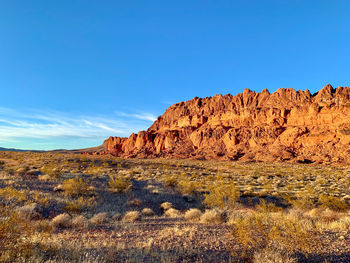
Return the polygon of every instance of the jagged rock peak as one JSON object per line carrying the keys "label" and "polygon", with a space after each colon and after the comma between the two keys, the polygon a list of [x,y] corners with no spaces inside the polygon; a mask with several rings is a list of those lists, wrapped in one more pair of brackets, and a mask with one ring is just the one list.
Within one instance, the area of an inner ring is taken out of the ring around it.
{"label": "jagged rock peak", "polygon": [[259,93],[246,89],[234,96],[230,94],[223,95],[219,94],[212,97],[200,98],[196,97],[188,101],[176,103],[168,108],[163,115],[159,117],[147,131],[142,131],[127,138],[111,137],[105,141],[105,150],[101,153],[107,153],[123,157],[154,158],[152,157],[180,158],[225,159],[251,161],[291,161],[327,163],[331,162],[346,163],[350,162],[350,87],[339,87],[335,89],[329,84],[313,95],[307,90],[295,90],[291,88],[281,88],[272,93],[265,89]]}

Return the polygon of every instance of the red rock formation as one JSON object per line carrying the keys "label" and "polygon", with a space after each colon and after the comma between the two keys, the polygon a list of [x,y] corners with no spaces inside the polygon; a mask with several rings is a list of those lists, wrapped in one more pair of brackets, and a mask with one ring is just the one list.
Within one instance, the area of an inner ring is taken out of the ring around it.
{"label": "red rock formation", "polygon": [[344,86],[333,90],[332,85],[328,85],[312,96],[309,91],[296,91],[292,89],[279,89],[271,94],[265,89],[260,93],[256,93],[247,89],[235,96],[229,94],[224,96],[220,95],[204,98],[195,98],[189,101],[177,103],[168,108],[164,114],[158,118],[148,130],[133,134],[128,138],[111,137],[105,141],[105,152],[116,156],[145,158],[149,157],[223,159],[254,161],[282,161],[286,160],[304,162],[328,163],[332,162],[343,163],[350,163],[350,88]]}

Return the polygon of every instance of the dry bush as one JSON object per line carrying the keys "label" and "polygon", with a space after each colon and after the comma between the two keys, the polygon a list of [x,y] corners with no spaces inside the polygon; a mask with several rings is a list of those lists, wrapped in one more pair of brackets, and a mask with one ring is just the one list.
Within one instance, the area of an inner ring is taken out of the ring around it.
{"label": "dry bush", "polygon": [[171,209],[166,210],[164,214],[167,217],[175,218],[180,217],[182,216],[181,212],[178,210],[174,208],[169,208]]}
{"label": "dry bush", "polygon": [[35,221],[33,225],[35,230],[36,231],[40,233],[51,233],[53,229],[53,228],[49,220],[45,219],[46,220],[41,220]]}
{"label": "dry bush", "polygon": [[278,250],[264,249],[265,250],[255,252],[254,254],[253,261],[255,263],[296,263],[299,261],[298,260],[283,252]]}
{"label": "dry bush", "polygon": [[51,220],[51,223],[52,227],[56,230],[58,229],[62,229],[71,227],[72,222],[71,220],[71,216],[69,214],[65,213],[64,214],[60,214],[55,217]]}
{"label": "dry bush", "polygon": [[89,223],[88,219],[85,217],[81,215],[79,215],[74,217],[73,216],[72,223],[72,227],[76,229],[83,229],[88,227]]}
{"label": "dry bush", "polygon": [[293,207],[300,209],[309,210],[307,209],[312,209],[316,207],[316,202],[317,194],[315,190],[310,186],[308,186],[302,191],[297,192],[297,193],[294,197],[292,196],[288,197],[287,200],[288,202],[292,204]]}
{"label": "dry bush", "polygon": [[85,198],[81,196],[77,199],[71,201],[67,201],[65,207],[66,211],[76,213],[80,212],[86,209],[91,208],[97,205],[96,199],[93,197],[89,198]]}
{"label": "dry bush", "polygon": [[237,243],[242,247],[241,256],[244,260],[251,260],[252,255],[258,251],[281,249],[287,254],[300,253],[306,256],[311,253],[313,248],[317,241],[315,233],[316,229],[311,229],[312,225],[305,226],[300,219],[291,216],[287,216],[282,213],[265,213],[255,212],[244,216],[238,217],[231,221],[232,233]]}
{"label": "dry bush", "polygon": [[0,208],[0,262],[12,262],[16,259],[23,258],[21,259],[28,258],[31,254],[33,245],[29,241],[29,236],[33,233],[33,229],[30,224],[26,221],[21,219],[16,212],[7,207],[1,205]]}
{"label": "dry bush", "polygon": [[48,166],[44,166],[39,170],[42,172],[46,175],[47,175],[51,178],[54,179],[59,179],[62,175],[61,171],[56,167],[54,166],[46,165]]}
{"label": "dry bush", "polygon": [[194,193],[196,189],[196,183],[192,181],[189,179],[183,179],[185,180],[181,180],[178,184],[178,186],[181,192],[182,193],[186,195],[190,195],[194,194]]}
{"label": "dry bush", "polygon": [[205,194],[205,198],[204,203],[209,206],[212,207],[217,207],[221,209],[225,209],[230,208],[228,209],[235,207],[235,204],[240,195],[239,191],[236,187],[234,182],[226,182],[222,181],[220,182],[214,183],[208,186],[207,189],[210,192],[207,194]]}
{"label": "dry bush", "polygon": [[141,213],[143,214],[141,215],[148,216],[154,216],[155,215],[154,211],[150,208],[144,208]]}
{"label": "dry bush", "polygon": [[324,210],[323,208],[314,208],[306,212],[306,216],[307,215],[311,217],[315,218],[320,216]]}
{"label": "dry bush", "polygon": [[209,209],[211,210],[207,210],[201,215],[200,220],[201,223],[210,223],[217,224],[222,223],[224,222],[224,218],[222,212],[216,209]]}
{"label": "dry bush", "polygon": [[128,211],[128,213],[127,211],[122,219],[122,221],[127,222],[132,222],[139,221],[141,219],[141,215],[139,211]]}
{"label": "dry bush", "polygon": [[77,196],[89,195],[93,194],[89,185],[83,178],[75,177],[76,178],[67,179],[63,181],[62,187],[63,191],[64,189],[65,195],[74,197]]}
{"label": "dry bush", "polygon": [[184,214],[186,220],[191,221],[199,221],[201,216],[202,216],[202,212],[198,209],[196,208],[192,208],[187,211],[186,210],[185,216]]}
{"label": "dry bush", "polygon": [[119,193],[120,192],[126,192],[132,189],[132,183],[130,178],[125,176],[119,175],[110,175],[108,184],[111,191]]}
{"label": "dry bush", "polygon": [[340,218],[339,220],[331,222],[329,225],[329,228],[333,230],[337,230],[346,231],[350,229],[350,216],[348,216],[346,217]]}
{"label": "dry bush", "polygon": [[45,174],[41,175],[38,175],[38,180],[46,182],[51,180],[52,179],[49,175]]}
{"label": "dry bush", "polygon": [[7,205],[16,205],[24,203],[26,200],[27,202],[28,194],[26,191],[22,190],[18,190],[12,187],[12,186],[8,186],[10,187],[0,188],[0,198],[3,199],[4,203]]}
{"label": "dry bush", "polygon": [[25,220],[37,220],[42,218],[41,211],[41,209],[39,205],[35,203],[33,203],[17,208],[16,210],[20,218],[24,219]]}
{"label": "dry bush", "polygon": [[172,208],[172,203],[168,202],[164,202],[160,205],[161,209],[163,209],[165,211],[171,208]]}
{"label": "dry bush", "polygon": [[108,222],[110,218],[108,213],[106,212],[101,212],[99,213],[94,215],[90,220],[91,223],[95,225],[98,225],[103,224]]}
{"label": "dry bush", "polygon": [[178,185],[178,181],[176,177],[177,176],[171,175],[164,175],[163,178],[164,185],[168,187],[176,187]]}
{"label": "dry bush", "polygon": [[322,208],[327,208],[338,211],[344,211],[348,209],[349,207],[349,206],[346,201],[343,200],[339,198],[333,196],[322,194],[318,196],[318,202]]}

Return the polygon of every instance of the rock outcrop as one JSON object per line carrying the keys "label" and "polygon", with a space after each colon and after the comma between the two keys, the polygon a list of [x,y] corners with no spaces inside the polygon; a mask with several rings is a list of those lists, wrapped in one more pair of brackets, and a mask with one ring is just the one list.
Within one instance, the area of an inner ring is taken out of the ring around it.
{"label": "rock outcrop", "polygon": [[105,150],[101,152],[123,157],[153,158],[157,157],[176,158],[221,159],[252,161],[284,161],[330,163],[350,163],[350,88],[344,87],[334,88],[328,85],[313,95],[308,91],[299,91],[289,88],[282,88],[271,94],[266,89],[259,93],[246,89],[241,93],[234,96],[229,94],[224,96],[220,95],[204,98],[195,98],[191,100],[175,104],[168,108],[164,114],[158,118],[148,130],[133,134],[128,138],[111,137],[104,142]]}

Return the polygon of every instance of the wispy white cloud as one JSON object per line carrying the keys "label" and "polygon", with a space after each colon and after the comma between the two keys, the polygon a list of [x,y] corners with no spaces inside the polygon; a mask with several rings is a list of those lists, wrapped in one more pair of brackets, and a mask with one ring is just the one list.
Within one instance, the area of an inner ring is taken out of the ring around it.
{"label": "wispy white cloud", "polygon": [[130,113],[120,112],[116,111],[115,113],[120,116],[127,117],[135,118],[141,120],[154,122],[157,118],[157,116],[153,114],[146,112],[134,113]]}
{"label": "wispy white cloud", "polygon": [[[129,136],[132,132],[136,132],[147,128],[156,118],[152,113],[118,113],[111,116],[101,116],[97,115],[93,116],[72,116],[62,112],[52,111],[41,111],[37,110],[23,111],[7,108],[0,107],[0,147],[11,147],[13,142],[17,148],[23,142],[23,148],[28,148],[27,143],[34,140],[39,148],[45,148],[46,145],[52,145],[51,147],[65,148],[69,148],[69,145],[78,145],[75,147],[86,147],[88,142],[102,140],[110,136]],[[79,145],[76,144],[79,140]]]}

